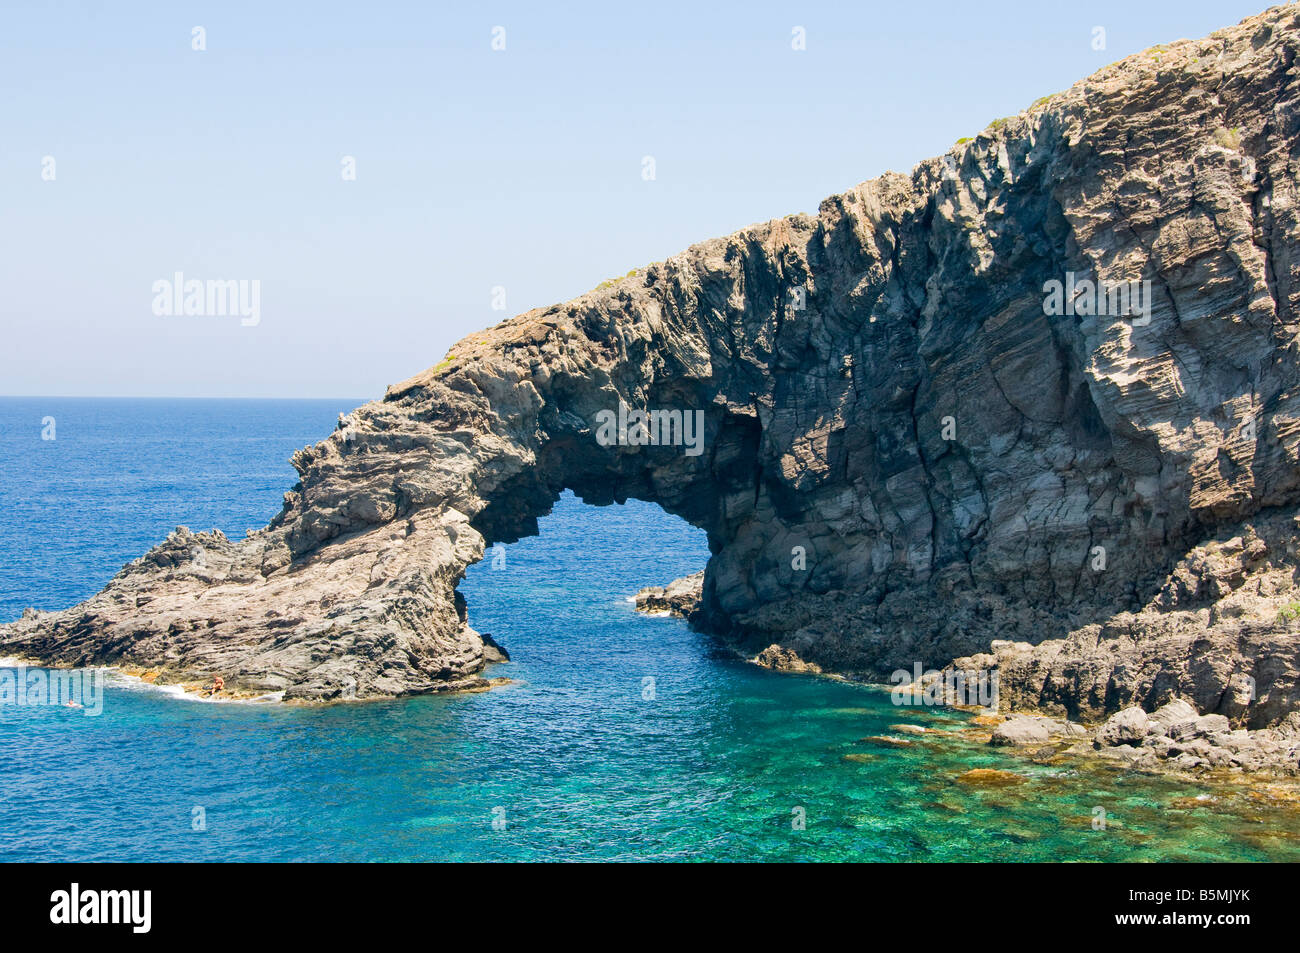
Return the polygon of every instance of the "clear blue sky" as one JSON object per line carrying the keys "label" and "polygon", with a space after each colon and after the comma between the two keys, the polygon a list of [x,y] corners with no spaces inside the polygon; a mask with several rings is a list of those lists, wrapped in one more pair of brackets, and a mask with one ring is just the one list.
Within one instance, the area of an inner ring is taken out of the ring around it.
{"label": "clear blue sky", "polygon": [[[510,315],[563,300],[703,239],[788,213],[815,210],[821,198],[890,169],[900,171],[1109,63],[1153,44],[1202,35],[1264,9],[1257,1],[1159,0],[1074,4],[1023,2],[754,3],[516,4],[181,2],[92,3],[4,1],[0,19],[0,395],[66,395],[368,397],[438,361],[456,339]],[[190,278],[260,280],[261,322],[252,328],[231,317],[157,317],[152,283],[180,271]],[[492,287],[505,286],[507,313],[491,310]],[[791,49],[793,27],[806,28],[806,51]],[[192,27],[205,28],[206,51],[191,49]],[[356,181],[341,176],[343,156],[356,157]],[[1106,50],[1092,49],[1093,27],[1106,28]],[[641,177],[645,155],[656,158],[655,181]],[[55,158],[55,180],[42,180],[43,157]],[[505,27],[505,51],[490,48],[497,25]]]}

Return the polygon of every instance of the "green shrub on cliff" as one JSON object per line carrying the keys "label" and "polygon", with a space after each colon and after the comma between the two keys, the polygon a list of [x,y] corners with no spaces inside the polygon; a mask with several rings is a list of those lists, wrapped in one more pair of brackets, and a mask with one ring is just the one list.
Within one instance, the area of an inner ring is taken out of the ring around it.
{"label": "green shrub on cliff", "polygon": [[1239,151],[1241,143],[1240,130],[1238,126],[1230,130],[1220,126],[1213,132],[1212,137],[1217,144],[1233,151]]}

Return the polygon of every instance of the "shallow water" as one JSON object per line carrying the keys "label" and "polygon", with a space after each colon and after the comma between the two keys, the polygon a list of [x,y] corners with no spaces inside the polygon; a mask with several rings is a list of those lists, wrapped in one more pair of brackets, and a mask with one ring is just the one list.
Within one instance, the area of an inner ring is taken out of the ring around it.
{"label": "shallow water", "polygon": [[[109,685],[102,716],[61,708],[0,707],[0,859],[191,860],[651,859],[788,860],[1300,860],[1300,812],[1293,786],[1256,784],[1217,787],[1123,772],[1090,760],[1037,765],[964,736],[904,734],[889,728],[898,722],[955,730],[970,725],[965,713],[895,707],[880,689],[809,677],[780,675],[720,657],[679,620],[637,615],[627,599],[637,588],[696,571],[708,556],[701,533],[645,503],[593,509],[566,494],[537,536],[506,547],[504,567],[485,559],[462,583],[473,625],[502,641],[514,659],[489,671],[517,681],[488,693],[308,708],[185,701],[128,680]],[[4,400],[0,403],[0,620],[13,619],[27,605],[57,609],[87,595],[179,523],[239,534],[273,515],[295,476],[286,461],[291,451],[327,433],[350,402]],[[56,416],[57,440],[40,441],[41,417]],[[900,748],[862,740],[879,734],[911,743]],[[1013,772],[984,778],[960,776],[978,767]],[[1106,812],[1105,830],[1092,829],[1098,808]]]}

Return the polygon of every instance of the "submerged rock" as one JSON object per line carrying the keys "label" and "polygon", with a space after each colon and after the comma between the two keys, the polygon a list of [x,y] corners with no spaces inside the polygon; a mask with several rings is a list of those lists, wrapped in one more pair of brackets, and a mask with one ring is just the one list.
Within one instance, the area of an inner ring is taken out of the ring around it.
{"label": "submerged rock", "polygon": [[909,740],[887,736],[870,736],[859,739],[859,743],[875,745],[884,747],[903,748],[911,747],[914,743]]}
{"label": "submerged rock", "polygon": [[944,734],[943,730],[910,724],[893,724],[888,727],[890,731],[899,733],[916,735],[937,734]]}
{"label": "submerged rock", "polygon": [[976,768],[964,772],[957,777],[958,782],[972,787],[989,788],[998,788],[1018,785],[1028,780],[1025,776],[1017,773],[998,769],[984,768]]}
{"label": "submerged rock", "polygon": [[1035,764],[1050,764],[1058,762],[1064,748],[1053,745],[1046,745],[1037,749],[1031,753],[1030,758]]}

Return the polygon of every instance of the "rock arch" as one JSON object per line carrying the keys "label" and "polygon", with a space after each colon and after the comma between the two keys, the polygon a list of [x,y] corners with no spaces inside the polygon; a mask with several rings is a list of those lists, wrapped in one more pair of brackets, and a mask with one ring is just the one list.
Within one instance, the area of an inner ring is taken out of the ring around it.
{"label": "rock arch", "polygon": [[[488,544],[527,535],[565,487],[592,503],[644,498],[706,530],[711,548],[700,620],[750,649],[775,641],[826,668],[871,675],[987,650],[996,639],[1041,642],[1170,598],[1170,572],[1200,541],[1240,530],[1243,521],[1289,519],[1300,497],[1300,422],[1296,410],[1297,220],[1292,156],[1300,149],[1294,58],[1297,18],[1280,7],[1211,38],[1129,58],[901,175],[891,173],[824,201],[816,215],[794,215],[698,245],[564,304],[531,312],[459,342],[441,363],[342,418],[332,436],[294,455],[300,479],[272,524],[239,542],[180,529],[81,606],[0,627],[0,647],[51,662],[132,664],[180,681],[222,672],[228,686],[317,700],[479,687],[482,650],[455,585]],[[1043,700],[1073,676],[1078,710],[1104,709],[1164,685],[1212,694],[1221,672],[1204,675],[1186,644],[1155,651],[1136,675],[1106,661],[1095,641],[1057,674],[1049,657],[1014,689],[1030,701]],[[599,414],[626,406],[703,413],[705,441],[698,457],[671,446],[604,446],[595,438]],[[1044,284],[1071,275],[1094,282],[1151,281],[1149,325],[1115,314],[1045,313]],[[1204,607],[1209,597],[1195,587],[1180,608]],[[1104,573],[1089,564],[1097,545],[1108,551]],[[806,570],[789,565],[795,546],[806,552]]]}

